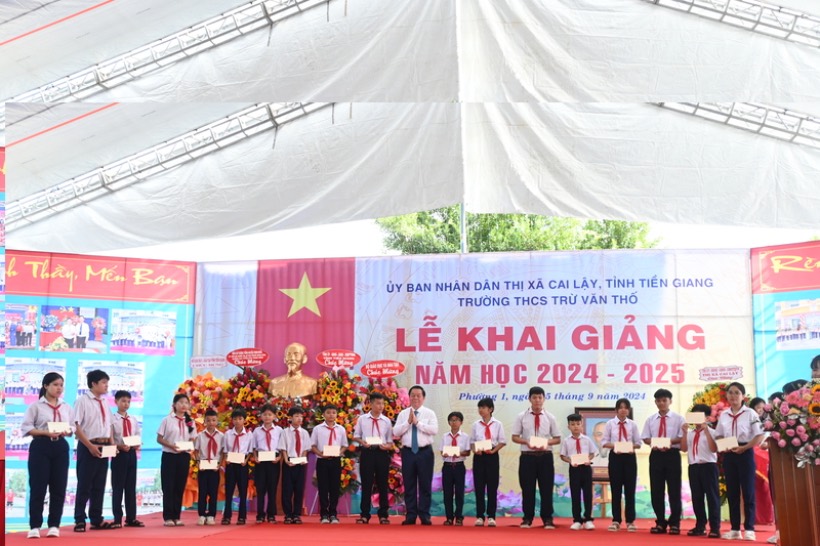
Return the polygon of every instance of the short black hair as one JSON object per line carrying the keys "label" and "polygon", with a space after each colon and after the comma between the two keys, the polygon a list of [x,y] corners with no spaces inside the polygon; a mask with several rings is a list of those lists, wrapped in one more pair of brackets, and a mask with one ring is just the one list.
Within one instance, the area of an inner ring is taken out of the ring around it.
{"label": "short black hair", "polygon": [[528,399],[535,395],[540,395],[544,396],[545,392],[543,388],[539,386],[534,386],[529,389],[528,395]]}
{"label": "short black hair", "polygon": [[304,415],[304,412],[305,413],[303,408],[298,406],[294,406],[288,410],[288,416],[291,417],[298,414],[299,415]]}
{"label": "short black hair", "polygon": [[615,408],[616,410],[620,409],[620,405],[624,405],[626,409],[630,409],[631,411],[631,403],[629,399],[625,398],[621,398],[616,401]]}
{"label": "short black hair", "polygon": [[765,406],[766,402],[763,398],[759,397],[753,397],[749,403],[749,407],[753,409],[757,405],[763,403]]}
{"label": "short black hair", "polygon": [[711,415],[711,406],[710,406],[706,404],[695,404],[692,408],[691,412],[700,412],[704,413],[707,417]]}
{"label": "short black hair", "polygon": [[209,408],[205,411],[204,416],[206,418],[210,416],[217,416],[218,418],[218,414],[213,408]]}
{"label": "short black hair", "polygon": [[324,406],[322,409],[322,413],[324,413],[329,410],[339,411],[339,409],[336,405],[331,404]]}
{"label": "short black hair", "polygon": [[231,419],[233,419],[239,417],[246,418],[247,414],[244,408],[239,407],[234,409],[233,409],[231,413]]}
{"label": "short black hair", "polygon": [[457,418],[463,423],[464,419],[462,412],[454,411],[450,412],[447,418],[448,423],[450,419],[454,417]]}
{"label": "short black hair", "polygon": [[368,397],[370,402],[372,403],[372,401],[377,400],[385,400],[385,396],[381,393],[376,391],[369,393]]}
{"label": "short black hair", "polygon": [[657,400],[661,398],[668,398],[671,400],[673,397],[672,392],[667,389],[662,388],[655,391],[654,395],[654,399]]}
{"label": "short black hair", "polygon": [[578,422],[582,422],[583,420],[582,416],[578,413],[574,413],[569,415],[568,414],[567,419],[568,423]]}
{"label": "short black hair", "polygon": [[90,390],[93,386],[93,384],[98,382],[102,380],[110,380],[109,375],[105,372],[101,370],[93,370],[87,373],[87,385]]}
{"label": "short black hair", "polygon": [[494,403],[493,399],[489,397],[485,397],[480,400],[479,401],[477,405],[479,408],[484,407],[494,411]]}
{"label": "short black hair", "polygon": [[274,414],[275,416],[276,412],[276,411],[274,407],[270,404],[265,404],[259,409],[259,413],[260,415],[266,412],[270,412]]}
{"label": "short black hair", "polygon": [[131,398],[131,394],[129,391],[123,390],[118,390],[114,393],[114,397],[116,401],[122,398]]}
{"label": "short black hair", "polygon": [[408,395],[413,393],[411,392],[416,389],[420,390],[423,396],[426,397],[426,392],[424,388],[422,386],[418,385],[413,385],[408,391]]}

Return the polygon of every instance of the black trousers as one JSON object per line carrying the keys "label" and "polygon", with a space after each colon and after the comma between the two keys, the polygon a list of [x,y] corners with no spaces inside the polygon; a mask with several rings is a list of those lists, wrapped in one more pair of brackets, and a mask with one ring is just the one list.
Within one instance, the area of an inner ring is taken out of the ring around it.
{"label": "black trousers", "polygon": [[371,515],[372,501],[371,499],[374,483],[379,495],[378,518],[387,518],[389,511],[389,490],[388,483],[391,452],[376,448],[370,448],[364,447],[361,452],[360,461],[360,470],[362,487],[361,492],[360,514],[362,518],[369,519]]}
{"label": "black trousers", "polygon": [[112,509],[115,522],[122,522],[123,514],[123,495],[125,504],[125,521],[129,522],[135,520],[137,516],[136,495],[137,469],[137,451],[133,448],[126,452],[118,452],[117,456],[111,460],[112,505]]}
{"label": "black trousers", "polygon": [[610,450],[608,465],[611,495],[613,522],[621,523],[623,510],[621,503],[622,491],[625,502],[625,515],[627,524],[633,523],[636,518],[635,496],[637,483],[637,462],[635,453],[615,453]]}
{"label": "black trousers", "polygon": [[163,520],[168,521],[173,521],[181,519],[182,500],[189,471],[190,453],[177,453],[163,452],[161,458],[161,466],[160,473],[163,497]]}
{"label": "black trousers", "polygon": [[306,465],[298,465],[292,466],[284,465],[282,472],[282,504],[285,517],[290,518],[299,517],[302,512],[302,508],[305,485]]}
{"label": "black trousers", "polygon": [[331,457],[327,458],[318,458],[316,462],[316,474],[320,508],[320,518],[337,517],[337,508],[339,496],[339,491],[341,479],[341,459],[338,457]]}
{"label": "black trousers", "polygon": [[198,485],[198,516],[204,516],[215,517],[217,512],[218,490],[220,475],[218,470],[200,470],[197,475]]}
{"label": "black trousers", "polygon": [[[569,475],[571,498],[573,521],[581,523],[588,521],[592,521],[593,495],[592,468],[589,464],[575,467],[569,466]],[[583,496],[583,515],[581,507],[582,498]]]}
{"label": "black trousers", "polygon": [[39,436],[33,438],[29,449],[28,466],[30,491],[29,504],[29,529],[39,529],[43,523],[43,514],[46,491],[48,490],[50,496],[48,517],[47,523],[48,527],[59,527],[62,516],[66,493],[69,463],[69,448],[68,443],[64,438],[54,441],[46,437]]}
{"label": "black trousers", "polygon": [[[717,463],[702,463],[698,464],[690,464],[688,470],[693,508],[696,518],[696,528],[705,530],[708,522],[710,531],[719,532],[721,519],[720,510],[718,471]],[[707,506],[708,508],[708,520],[707,519]]]}
{"label": "black trousers", "polygon": [[247,494],[249,475],[249,467],[245,465],[233,463],[227,463],[225,470],[225,506],[223,512],[223,519],[231,520],[232,514],[232,503],[234,496],[234,490],[238,488],[238,518],[244,520],[247,518]]}
{"label": "black trousers", "polygon": [[254,479],[257,492],[257,519],[265,516],[272,517],[277,515],[276,493],[280,477],[281,462],[265,461],[257,463],[254,469]]}
{"label": "black trousers", "polygon": [[731,526],[731,530],[740,530],[741,520],[740,508],[741,494],[743,499],[744,518],[743,525],[745,530],[754,530],[756,521],[755,476],[756,470],[753,449],[750,449],[739,455],[728,451],[724,456],[723,465],[726,482]]}
{"label": "black trousers", "polygon": [[466,469],[463,462],[444,462],[442,469],[442,477],[445,515],[448,520],[459,519],[463,518],[463,510],[465,490]]}
{"label": "black trousers", "polygon": [[[650,453],[649,465],[651,500],[656,517],[656,525],[664,528],[668,526],[679,527],[682,509],[681,492],[681,458],[679,449],[670,449],[666,451],[660,451],[656,449]],[[665,493],[668,493],[670,512],[669,518],[665,518]]]}
{"label": "black trousers", "polygon": [[103,521],[102,511],[104,495],[108,471],[108,459],[95,457],[84,444],[78,442],[76,450],[77,460],[76,466],[77,480],[77,488],[74,515],[75,523],[84,523],[86,519],[86,504],[89,504],[88,519],[92,525],[100,525]]}
{"label": "black trousers", "polygon": [[519,482],[522,493],[522,501],[523,519],[532,522],[535,514],[535,493],[537,484],[540,498],[540,516],[543,522],[551,521],[553,517],[554,460],[552,452],[547,451],[532,453],[522,451],[519,461]]}
{"label": "black trousers", "polygon": [[[500,464],[498,452],[491,454],[476,454],[473,458],[473,475],[475,491],[476,505],[476,517],[481,518],[485,517],[491,518],[495,518],[497,509],[497,494],[499,483]],[[485,510],[485,492],[486,494],[486,513]]]}
{"label": "black trousers", "polygon": [[425,521],[430,520],[430,511],[432,488],[432,483],[435,457],[431,446],[420,447],[417,453],[413,453],[411,449],[406,447],[401,448],[402,472],[405,488],[406,521],[414,522],[418,517]]}

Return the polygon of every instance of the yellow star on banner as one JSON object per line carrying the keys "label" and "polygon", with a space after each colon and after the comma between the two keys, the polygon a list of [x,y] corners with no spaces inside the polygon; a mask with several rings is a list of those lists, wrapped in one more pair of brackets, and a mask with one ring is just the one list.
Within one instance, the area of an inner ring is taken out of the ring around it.
{"label": "yellow star on banner", "polygon": [[278,289],[293,300],[288,317],[290,317],[303,308],[306,308],[318,316],[322,317],[316,300],[332,288],[312,288],[306,272],[304,273],[298,288],[284,289]]}

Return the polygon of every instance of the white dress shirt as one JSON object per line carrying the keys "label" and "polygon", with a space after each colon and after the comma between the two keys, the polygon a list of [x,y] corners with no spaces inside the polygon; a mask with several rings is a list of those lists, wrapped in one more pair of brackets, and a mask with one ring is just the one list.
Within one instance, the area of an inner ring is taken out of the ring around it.
{"label": "white dress shirt", "polygon": [[418,447],[421,448],[433,445],[435,437],[438,433],[438,423],[437,418],[432,409],[421,406],[417,411],[410,407],[403,410],[399,413],[393,432],[395,437],[401,440],[402,446],[409,449],[412,444],[412,426],[408,422],[409,416],[411,411],[416,411],[417,423],[416,422]]}

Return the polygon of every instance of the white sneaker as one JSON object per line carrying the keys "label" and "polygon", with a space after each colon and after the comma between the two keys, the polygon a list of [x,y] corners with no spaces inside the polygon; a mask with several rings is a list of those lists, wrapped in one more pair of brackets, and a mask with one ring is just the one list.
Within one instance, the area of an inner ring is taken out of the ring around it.
{"label": "white sneaker", "polygon": [[776,532],[776,533],[767,539],[767,543],[772,544],[777,544],[779,540],[779,531]]}
{"label": "white sneaker", "polygon": [[197,525],[200,526],[204,526],[206,523],[206,517],[204,516],[199,516],[197,521]]}
{"label": "white sneaker", "polygon": [[619,531],[620,527],[620,523],[618,522],[614,522],[614,521],[609,525],[608,530],[614,532],[615,532]]}
{"label": "white sneaker", "polygon": [[627,526],[627,531],[630,532],[637,532],[637,526],[633,523],[628,523]]}
{"label": "white sneaker", "polygon": [[211,526],[216,525],[215,521],[215,517],[211,516],[207,516],[205,521],[205,525]]}
{"label": "white sneaker", "polygon": [[320,519],[320,524],[329,524],[330,522],[329,518],[325,517]]}
{"label": "white sneaker", "polygon": [[40,537],[40,530],[38,529],[32,529],[28,532],[27,537],[29,539],[39,539]]}
{"label": "white sneaker", "polygon": [[58,538],[60,535],[60,531],[58,527],[50,527],[48,531],[46,536],[52,538]]}
{"label": "white sneaker", "polygon": [[527,520],[522,520],[522,521],[519,527],[522,528],[527,528],[525,529],[531,528],[531,522]]}
{"label": "white sneaker", "polygon": [[756,536],[755,531],[749,530],[745,530],[744,533],[743,540],[750,541],[754,541],[756,540]]}
{"label": "white sneaker", "polygon": [[164,526],[167,527],[174,527],[175,525],[173,520],[165,520],[164,522]]}
{"label": "white sneaker", "polygon": [[490,527],[496,527],[496,522],[494,518],[488,518],[487,521],[487,526]]}
{"label": "white sneaker", "polygon": [[575,522],[570,526],[570,530],[577,531],[582,529],[582,524],[579,522]]}
{"label": "white sneaker", "polygon": [[721,536],[722,539],[727,540],[741,540],[742,538],[741,532],[738,530],[732,530],[725,533]]}
{"label": "white sneaker", "polygon": [[174,520],[174,525],[177,526],[183,526],[185,525],[183,521],[179,520]]}
{"label": "white sneaker", "polygon": [[595,528],[595,526],[593,522],[591,521],[586,521],[583,526],[585,530],[594,530]]}
{"label": "white sneaker", "polygon": [[484,525],[484,519],[482,518],[477,518],[474,523],[474,526],[479,527],[483,527]]}

